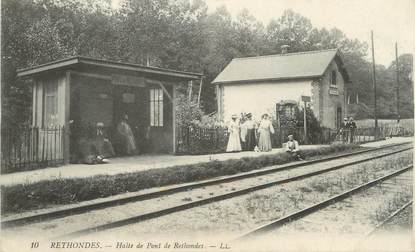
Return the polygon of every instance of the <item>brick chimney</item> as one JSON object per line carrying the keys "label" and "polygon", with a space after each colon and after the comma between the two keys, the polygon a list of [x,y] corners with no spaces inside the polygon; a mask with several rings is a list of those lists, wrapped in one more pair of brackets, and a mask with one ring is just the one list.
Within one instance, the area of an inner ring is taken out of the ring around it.
{"label": "brick chimney", "polygon": [[281,54],[285,54],[289,52],[288,51],[290,47],[289,45],[282,45],[281,48]]}

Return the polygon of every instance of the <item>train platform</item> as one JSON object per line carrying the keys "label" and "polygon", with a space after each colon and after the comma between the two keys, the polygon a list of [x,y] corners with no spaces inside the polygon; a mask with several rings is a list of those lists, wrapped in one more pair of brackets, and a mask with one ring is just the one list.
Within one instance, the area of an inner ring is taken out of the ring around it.
{"label": "train platform", "polygon": [[[115,158],[109,160],[107,164],[90,165],[84,164],[72,164],[56,167],[6,174],[0,175],[0,185],[5,186],[19,184],[26,184],[33,183],[44,180],[51,180],[69,178],[77,178],[90,177],[100,175],[113,175],[125,173],[129,173],[152,169],[158,169],[181,165],[185,165],[194,164],[216,160],[221,161],[232,159],[239,159],[245,157],[255,157],[263,155],[269,155],[284,152],[284,148],[277,148],[269,152],[256,152],[250,151],[234,153],[226,153],[202,155],[183,155],[179,156],[162,154],[158,156],[157,154]],[[376,147],[384,145],[413,141],[413,137],[397,137],[380,141],[363,144],[364,147]],[[305,150],[323,147],[325,145],[305,145],[300,147]]]}
{"label": "train platform", "polygon": [[391,137],[393,138],[388,138],[384,140],[380,141],[376,141],[363,144],[360,145],[363,147],[379,147],[385,145],[392,144],[396,144],[404,142],[414,141],[414,137]]}

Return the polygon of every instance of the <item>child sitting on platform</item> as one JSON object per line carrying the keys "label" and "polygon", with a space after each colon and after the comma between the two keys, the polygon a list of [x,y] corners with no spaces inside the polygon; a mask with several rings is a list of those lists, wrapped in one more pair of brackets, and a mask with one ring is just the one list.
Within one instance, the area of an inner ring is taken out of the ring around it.
{"label": "child sitting on platform", "polygon": [[288,137],[288,141],[286,144],[286,152],[291,154],[292,156],[293,157],[298,160],[303,160],[303,158],[300,152],[299,145],[297,141],[295,140],[294,139],[293,135],[289,135]]}

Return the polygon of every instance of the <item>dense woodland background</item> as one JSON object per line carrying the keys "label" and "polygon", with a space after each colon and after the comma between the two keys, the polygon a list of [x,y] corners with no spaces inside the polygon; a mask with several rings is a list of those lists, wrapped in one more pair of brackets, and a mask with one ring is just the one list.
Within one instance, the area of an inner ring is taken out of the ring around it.
{"label": "dense woodland background", "polygon": [[[213,113],[216,109],[214,87],[210,83],[232,58],[280,53],[280,46],[284,44],[290,45],[290,52],[326,49],[338,47],[343,54],[347,70],[351,76],[352,84],[347,88],[350,95],[350,110],[359,118],[373,118],[373,92],[371,74],[371,64],[367,61],[368,45],[358,40],[347,38],[343,32],[335,28],[330,30],[314,28],[310,20],[290,10],[285,10],[283,15],[266,24],[257,21],[246,9],[235,18],[223,7],[209,14],[207,6],[203,0],[128,0],[117,10],[112,9],[110,0],[1,0],[2,28],[2,67],[1,71],[2,99],[2,126],[14,126],[30,123],[31,109],[31,90],[29,85],[16,78],[16,69],[35,65],[75,55],[80,55],[195,72],[202,72],[206,77],[202,92],[202,108],[205,113]],[[377,65],[378,97],[378,110],[381,118],[396,118],[396,91],[395,75],[396,63],[392,62],[389,66]],[[413,56],[409,54],[399,55],[400,95],[401,118],[413,118],[413,84],[411,78]],[[193,93],[198,94],[196,85]]]}

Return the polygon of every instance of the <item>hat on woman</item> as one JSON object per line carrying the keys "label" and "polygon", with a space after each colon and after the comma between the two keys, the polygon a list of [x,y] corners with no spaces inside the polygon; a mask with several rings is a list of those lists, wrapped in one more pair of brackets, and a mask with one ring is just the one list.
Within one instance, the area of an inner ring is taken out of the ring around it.
{"label": "hat on woman", "polygon": [[104,123],[100,122],[97,122],[96,126],[99,127],[104,127]]}
{"label": "hat on woman", "polygon": [[234,114],[230,117],[233,119],[235,119],[239,117],[235,114]]}

